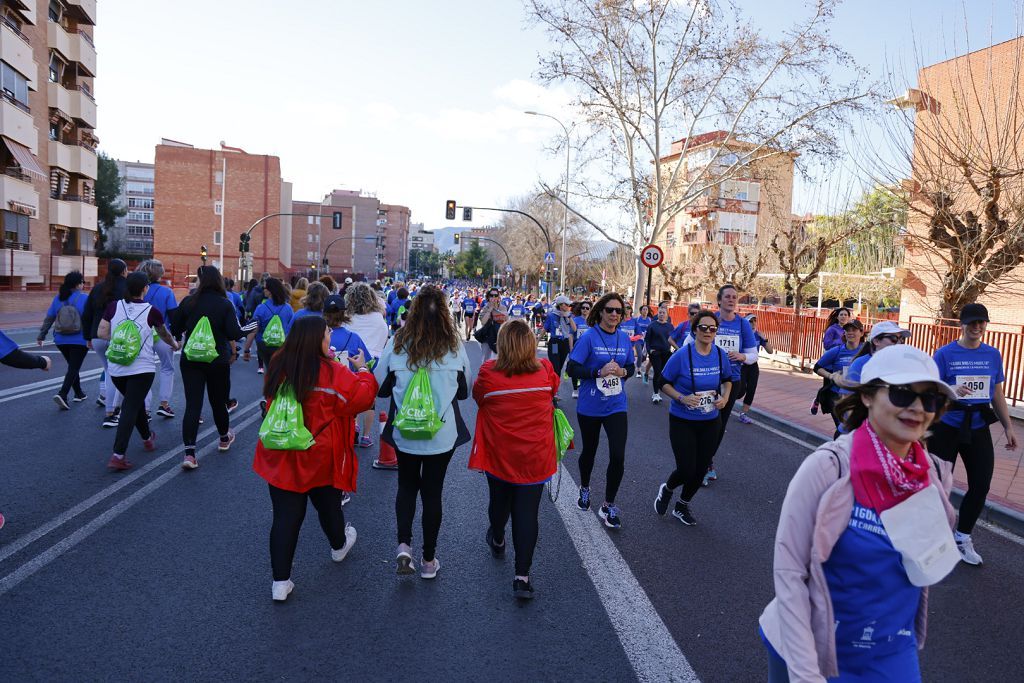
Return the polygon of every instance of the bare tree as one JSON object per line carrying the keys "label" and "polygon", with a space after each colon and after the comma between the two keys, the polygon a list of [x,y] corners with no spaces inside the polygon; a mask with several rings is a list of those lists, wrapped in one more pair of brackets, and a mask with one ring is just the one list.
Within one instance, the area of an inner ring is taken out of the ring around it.
{"label": "bare tree", "polygon": [[681,266],[665,267],[662,274],[666,284],[674,289],[679,296],[706,289],[710,283],[732,283],[741,294],[748,292],[759,275],[768,263],[769,255],[767,250],[758,246],[722,245],[716,244],[699,252],[698,261]]}
{"label": "bare tree", "polygon": [[[780,154],[799,153],[808,158],[837,154],[836,134],[869,91],[849,55],[829,39],[828,28],[837,0],[816,0],[809,15],[776,39],[761,34],[732,7],[707,0],[525,0],[530,16],[548,32],[555,44],[550,54],[541,57],[538,75],[543,82],[566,82],[578,89],[577,104],[590,135],[581,147],[590,155],[579,162],[592,172],[577,184],[569,209],[607,238],[633,251],[635,292],[641,292],[646,269],[637,266],[641,247],[658,239],[673,218],[722,180],[740,176],[755,162]],[[689,149],[708,140],[696,134],[700,120],[704,129],[720,128],[699,161],[688,157]],[[601,210],[628,216],[628,223],[606,224],[596,217]],[[548,195],[563,202],[557,187],[542,185]],[[741,140],[742,154],[734,151]]]}

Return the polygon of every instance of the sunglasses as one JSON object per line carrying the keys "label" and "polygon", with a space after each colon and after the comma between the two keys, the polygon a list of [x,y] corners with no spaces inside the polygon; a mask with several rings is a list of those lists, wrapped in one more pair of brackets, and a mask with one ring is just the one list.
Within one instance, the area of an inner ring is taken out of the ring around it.
{"label": "sunglasses", "polygon": [[717,332],[718,326],[715,325],[701,324],[696,325],[696,329],[702,332]]}
{"label": "sunglasses", "polygon": [[611,315],[613,314],[621,316],[623,313],[623,309],[619,307],[609,307],[605,306],[603,309],[604,313]]}
{"label": "sunglasses", "polygon": [[883,334],[876,337],[875,338],[876,341],[881,340],[885,340],[891,343],[896,344],[901,344],[905,342],[905,338],[903,336],[895,334]]}
{"label": "sunglasses", "polygon": [[588,305],[586,306],[582,306],[581,309],[584,310],[591,310],[592,307]]}
{"label": "sunglasses", "polygon": [[925,412],[934,413],[946,405],[947,399],[945,395],[934,390],[930,390],[920,393],[916,392],[908,386],[888,385],[888,400],[895,406],[901,408],[910,407],[917,399],[921,400],[922,407]]}

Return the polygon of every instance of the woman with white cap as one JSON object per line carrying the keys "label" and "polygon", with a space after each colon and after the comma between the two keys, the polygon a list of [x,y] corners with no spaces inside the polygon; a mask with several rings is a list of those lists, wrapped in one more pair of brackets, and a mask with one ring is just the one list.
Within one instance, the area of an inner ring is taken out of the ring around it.
{"label": "woman with white cap", "polygon": [[846,381],[850,383],[859,383],[864,365],[868,362],[873,354],[879,350],[893,345],[906,343],[911,335],[910,331],[900,328],[896,323],[889,321],[882,321],[873,325],[867,336],[866,341],[849,366],[846,376]]}
{"label": "woman with white cap", "polygon": [[577,326],[572,316],[570,299],[566,296],[560,295],[553,300],[553,309],[547,314],[544,324],[544,328],[548,334],[547,348],[548,358],[560,378],[563,368],[572,347],[571,341],[575,336]]}
{"label": "woman with white cap", "polygon": [[776,537],[773,569],[775,597],[760,616],[760,630],[769,654],[768,681],[921,681],[917,651],[924,643],[927,618],[927,587],[943,579],[959,561],[952,535],[953,510],[947,498],[952,482],[950,466],[927,453],[921,442],[954,394],[927,353],[901,344],[878,350],[863,367],[862,380],[837,406],[851,432],[823,445],[803,461],[791,482],[782,505]]}

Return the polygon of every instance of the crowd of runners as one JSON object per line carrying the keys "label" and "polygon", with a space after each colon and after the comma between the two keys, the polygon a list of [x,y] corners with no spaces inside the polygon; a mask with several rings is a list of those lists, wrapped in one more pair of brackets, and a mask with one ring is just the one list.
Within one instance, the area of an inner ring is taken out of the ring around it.
{"label": "crowd of runners", "polygon": [[[558,436],[559,409],[576,413],[580,511],[593,510],[610,530],[625,524],[616,498],[624,477],[630,413],[625,385],[631,379],[649,387],[651,411],[668,399],[667,444],[675,461],[662,482],[651,482],[655,512],[695,526],[695,495],[719,477],[715,461],[737,402],[745,424],[757,390],[759,354],[775,351],[757,328],[757,316],[739,314],[740,292],[729,283],[718,288],[713,305],[690,304],[684,320],[671,320],[669,301],[646,306],[616,293],[548,297],[461,282],[337,282],[328,276],[284,282],[267,274],[237,289],[212,266],[199,268],[194,289],[179,302],[163,283],[160,262],[147,260],[134,273],[114,259],[103,281],[85,295],[81,274],[70,273],[47,312],[38,342],[50,332],[69,369],[53,400],[61,411],[87,400],[78,373],[90,349],[98,355],[105,371],[96,402],[103,407],[102,426],[116,429],[107,466],[117,472],[133,467],[125,455],[134,431],[147,452],[156,449],[155,420],[173,420],[174,352],[185,394],[181,429],[183,469],[195,470],[197,433],[204,404],[209,402],[223,452],[235,441],[228,414],[239,404],[230,390],[238,359],[264,377],[261,425],[253,469],[267,481],[274,513],[270,537],[273,600],[285,600],[293,589],[291,566],[308,500],[313,503],[336,562],[344,560],[357,538],[342,509],[356,489],[356,447],[372,448],[375,399],[389,403],[379,448],[395,449],[397,465],[375,460],[375,467],[397,469],[395,572],[436,578],[444,480],[456,447],[472,442],[469,468],[484,473],[490,498],[484,540],[495,557],[504,557],[508,521],[515,553],[513,594],[526,600],[535,594],[530,576],[543,486],[555,474],[565,450]],[[983,343],[989,313],[978,303],[960,311],[961,337],[929,356],[909,344],[910,332],[889,321],[866,327],[845,307],[833,312],[814,371],[824,381],[810,408],[833,416],[836,439],[805,459],[789,488],[780,518],[774,562],[776,597],[761,616],[761,633],[771,658],[770,680],[914,680],[928,586],[943,578],[957,561],[982,564],[970,534],[984,506],[995,459],[989,425],[1000,422],[1009,450],[1018,446],[1003,392],[1003,362],[997,350]],[[968,488],[957,515],[949,503],[950,466],[959,454],[967,470]],[[604,491],[599,494],[590,487],[603,430],[607,451]],[[4,363],[42,369],[45,362],[9,348],[5,337]],[[472,398],[478,406],[475,429],[466,424],[458,404]],[[418,499],[422,527],[421,554],[412,552]],[[465,344],[478,343],[483,363],[474,373]]]}

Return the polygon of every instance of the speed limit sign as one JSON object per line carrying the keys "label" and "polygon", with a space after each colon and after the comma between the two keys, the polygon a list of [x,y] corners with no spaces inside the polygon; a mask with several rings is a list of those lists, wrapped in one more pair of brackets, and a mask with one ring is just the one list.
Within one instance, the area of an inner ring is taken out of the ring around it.
{"label": "speed limit sign", "polygon": [[664,261],[664,254],[661,248],[654,243],[643,248],[641,254],[641,258],[645,266],[652,269],[658,267]]}

